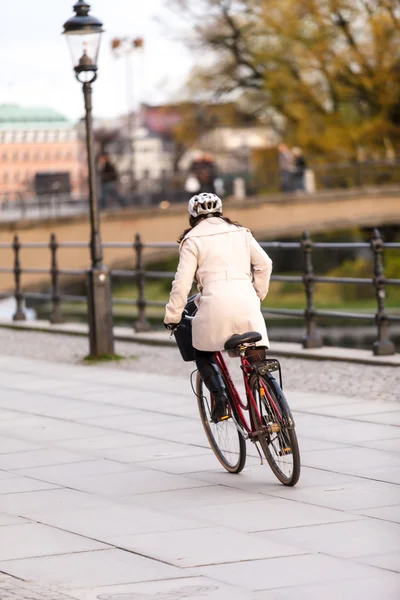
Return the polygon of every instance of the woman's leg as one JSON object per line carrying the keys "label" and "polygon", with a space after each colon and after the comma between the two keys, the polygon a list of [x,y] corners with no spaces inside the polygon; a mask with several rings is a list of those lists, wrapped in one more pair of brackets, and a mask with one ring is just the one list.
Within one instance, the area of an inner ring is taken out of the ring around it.
{"label": "woman's leg", "polygon": [[214,400],[214,407],[212,411],[211,418],[214,422],[218,422],[227,418],[228,418],[227,409],[227,393],[224,380],[215,359],[215,352],[205,352],[194,349],[195,351],[195,360],[202,379],[204,383],[213,396]]}

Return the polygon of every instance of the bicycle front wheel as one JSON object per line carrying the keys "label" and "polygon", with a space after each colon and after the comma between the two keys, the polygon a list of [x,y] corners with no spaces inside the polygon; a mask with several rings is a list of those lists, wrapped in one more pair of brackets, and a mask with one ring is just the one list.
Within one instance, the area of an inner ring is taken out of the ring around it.
{"label": "bicycle front wheel", "polygon": [[253,395],[261,411],[261,423],[257,426],[265,432],[258,436],[258,441],[271,469],[280,482],[287,486],[294,486],[299,480],[301,467],[299,447],[293,419],[286,399],[277,381],[272,377],[258,377],[254,373],[249,380]]}
{"label": "bicycle front wheel", "polygon": [[210,445],[216,457],[225,469],[229,472],[235,474],[240,473],[245,466],[246,458],[246,444],[243,437],[236,427],[234,420],[232,418],[216,423],[212,422],[211,417],[211,413],[213,406],[213,401],[212,396],[204,384],[199,373],[197,375],[196,390],[199,412],[203,426]]}

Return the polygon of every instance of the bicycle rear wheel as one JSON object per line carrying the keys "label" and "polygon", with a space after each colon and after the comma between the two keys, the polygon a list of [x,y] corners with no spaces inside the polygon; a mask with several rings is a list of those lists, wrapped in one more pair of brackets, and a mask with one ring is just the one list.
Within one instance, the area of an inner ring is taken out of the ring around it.
{"label": "bicycle rear wheel", "polygon": [[261,411],[262,424],[258,424],[257,429],[262,429],[266,432],[258,436],[258,441],[271,469],[280,482],[287,486],[294,486],[299,480],[301,467],[300,454],[298,442],[293,419],[288,403],[278,383],[272,376],[266,377],[258,377],[255,373],[251,376],[250,384],[254,397]]}
{"label": "bicycle rear wheel", "polygon": [[240,473],[245,466],[246,458],[246,444],[243,437],[236,427],[234,420],[232,418],[216,423],[211,422],[211,413],[213,405],[213,401],[212,396],[204,384],[198,372],[196,383],[196,392],[200,417],[207,437],[210,445],[216,457],[225,469],[229,472],[235,474]]}

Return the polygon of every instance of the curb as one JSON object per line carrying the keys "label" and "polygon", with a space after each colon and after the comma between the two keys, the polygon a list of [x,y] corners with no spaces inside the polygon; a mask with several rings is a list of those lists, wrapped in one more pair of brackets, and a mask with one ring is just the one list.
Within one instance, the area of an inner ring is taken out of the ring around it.
{"label": "curb", "polygon": [[[308,360],[329,361],[364,364],[371,366],[379,366],[400,367],[400,354],[378,357],[365,350],[342,348],[333,346],[310,350],[303,349],[300,345],[293,343],[275,342],[271,350],[271,355]],[[53,325],[46,321],[24,321],[20,322],[0,321],[0,328],[6,329],[85,337],[88,337],[88,325],[73,323]],[[126,327],[114,327],[115,340],[125,342],[164,347],[176,347],[176,341],[163,332],[147,333],[134,333],[133,329]]]}

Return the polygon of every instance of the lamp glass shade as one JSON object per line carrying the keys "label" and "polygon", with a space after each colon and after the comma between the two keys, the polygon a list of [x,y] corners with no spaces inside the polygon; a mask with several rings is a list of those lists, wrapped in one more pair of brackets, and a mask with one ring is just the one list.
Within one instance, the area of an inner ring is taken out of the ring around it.
{"label": "lamp glass shade", "polygon": [[69,32],[67,35],[67,39],[75,71],[79,72],[90,71],[96,71],[100,46],[102,32],[96,31],[98,32],[88,33],[86,32],[73,34]]}

